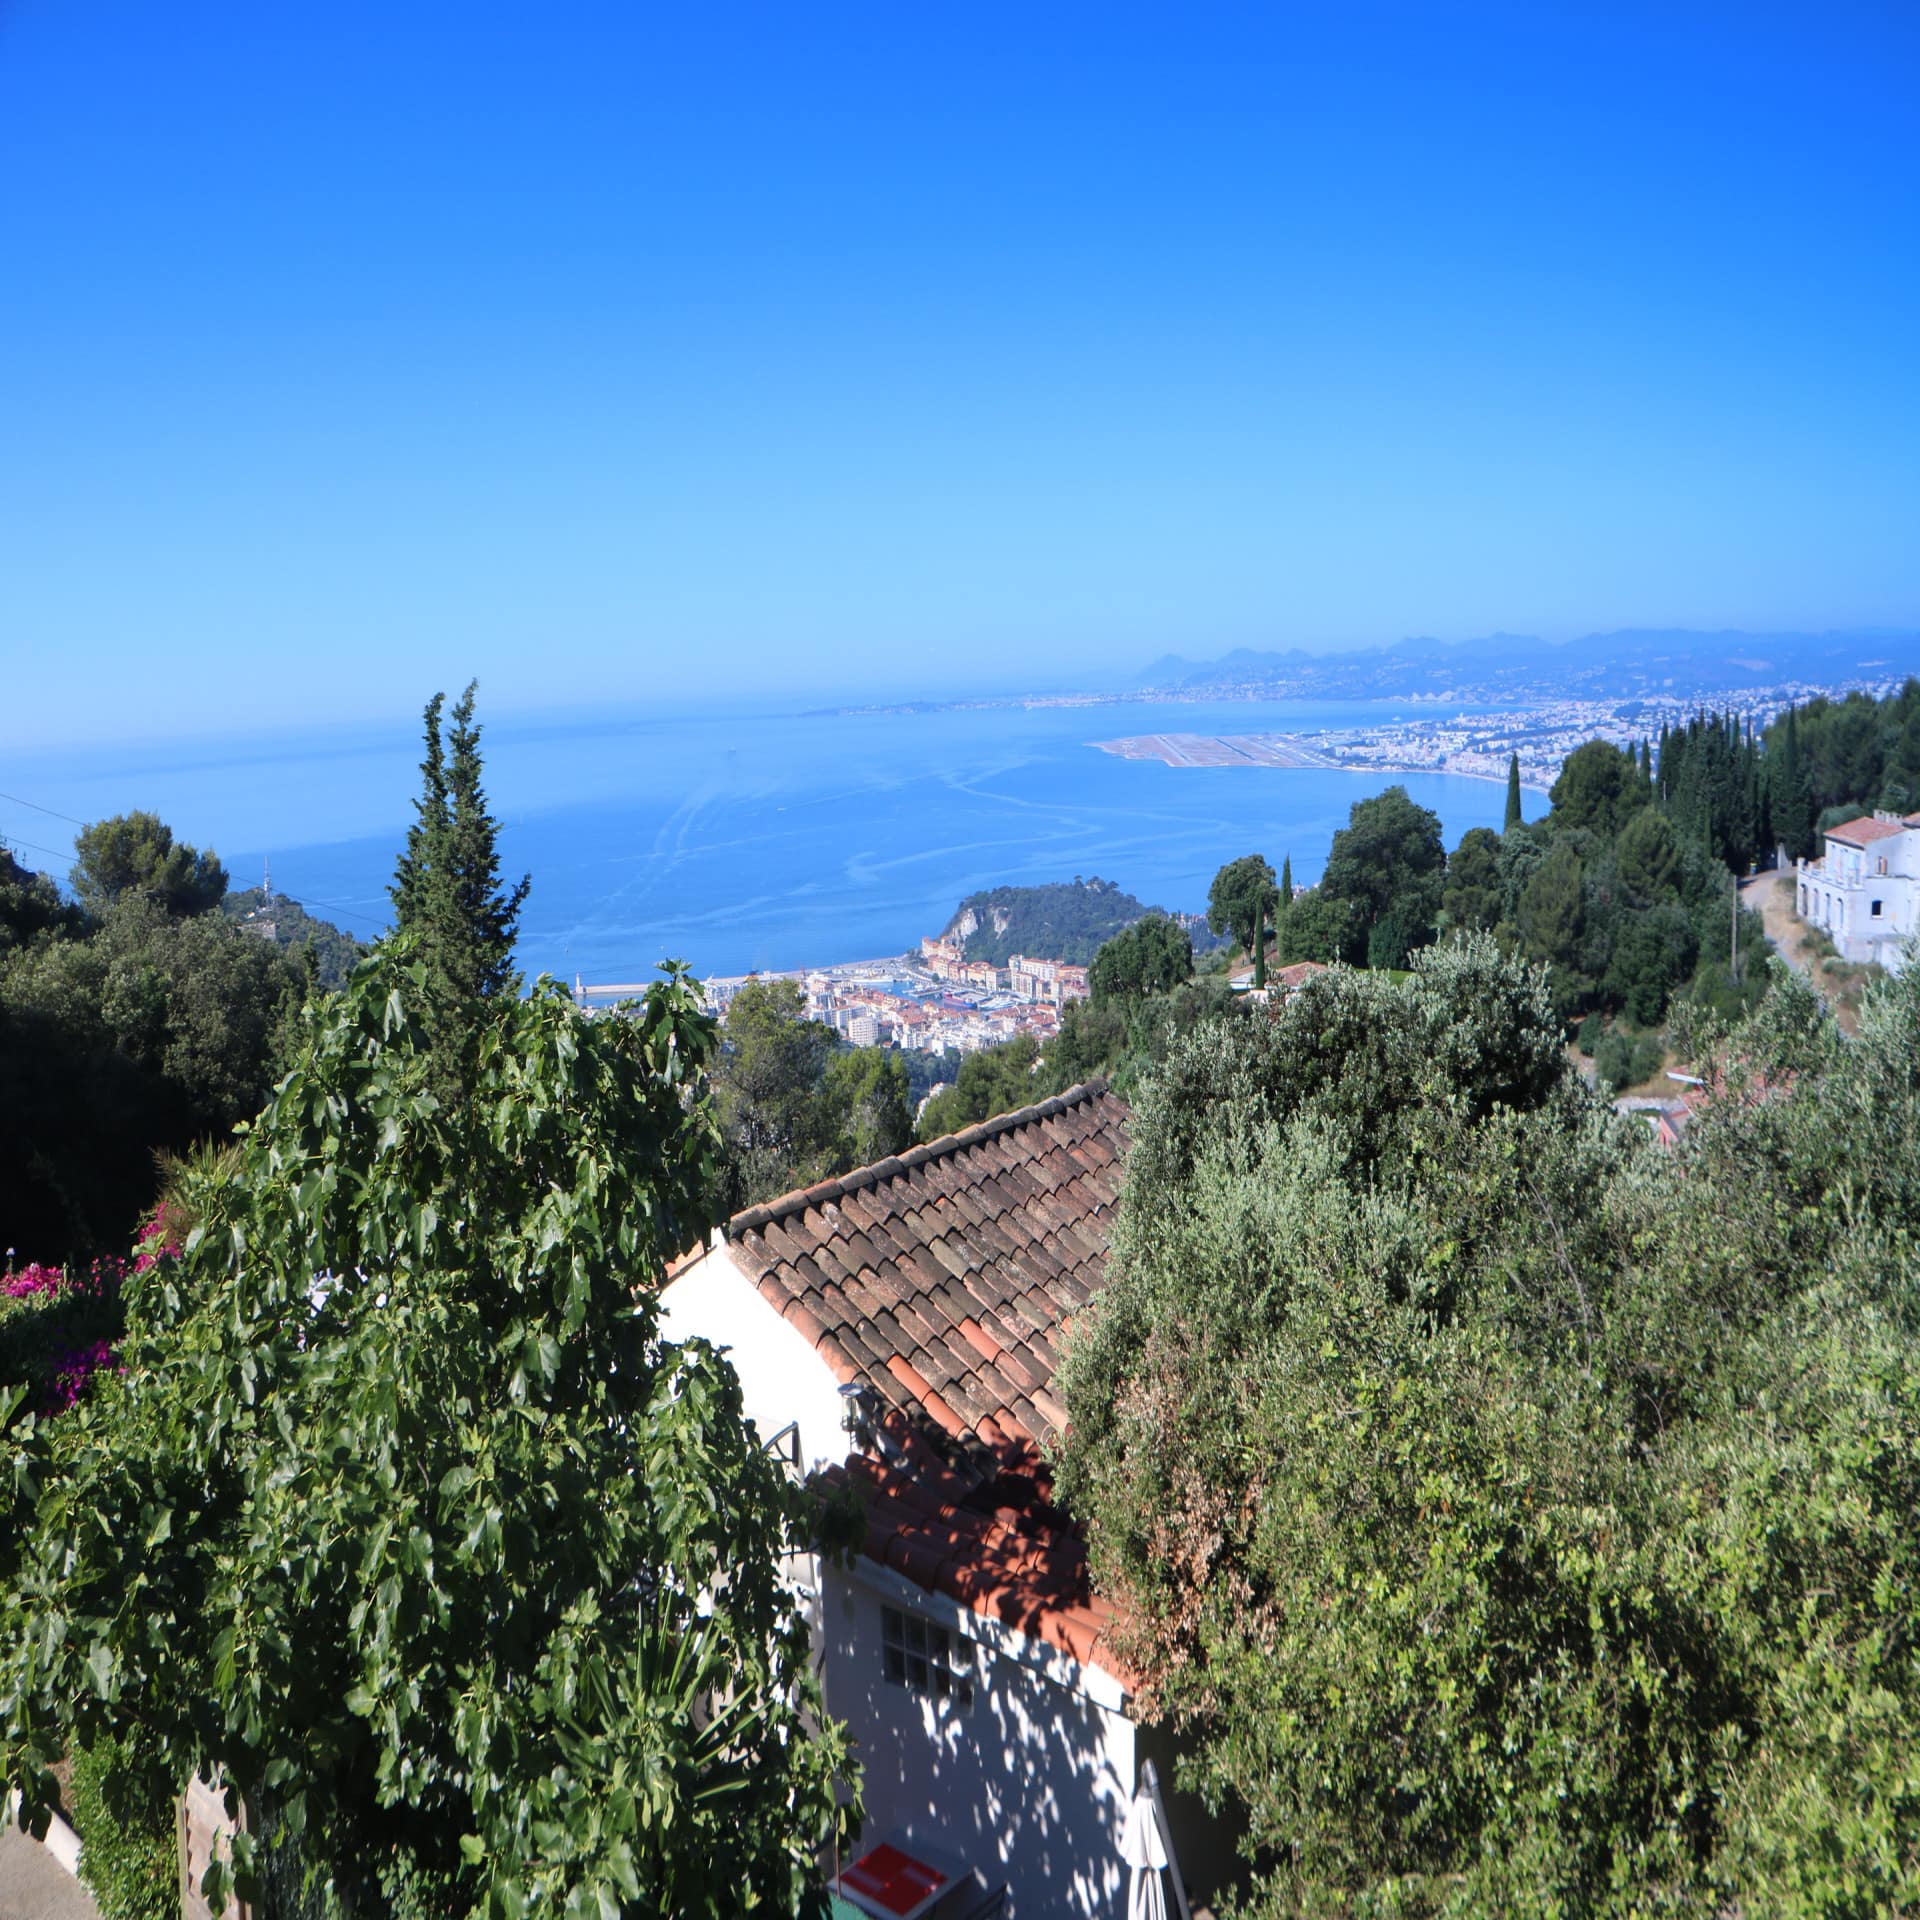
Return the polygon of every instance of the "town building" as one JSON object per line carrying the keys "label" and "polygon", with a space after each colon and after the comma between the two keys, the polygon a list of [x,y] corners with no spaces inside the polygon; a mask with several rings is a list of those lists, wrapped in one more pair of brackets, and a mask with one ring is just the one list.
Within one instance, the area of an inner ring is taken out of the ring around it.
{"label": "town building", "polygon": [[1058,960],[1015,955],[1009,959],[1008,988],[1016,997],[1060,1007],[1070,1000],[1087,998],[1089,993],[1088,968]]}
{"label": "town building", "polygon": [[1920,814],[1878,813],[1826,829],[1821,859],[1797,863],[1796,904],[1801,918],[1827,932],[1842,960],[1875,963],[1896,974],[1904,963],[1904,943],[1920,929]]}
{"label": "town building", "polygon": [[[866,1517],[862,1550],[847,1565],[812,1557],[794,1575],[811,1624],[828,1709],[849,1726],[864,1768],[865,1847],[961,1863],[985,1893],[1004,1888],[1008,1917],[1116,1914],[1126,1895],[1121,1833],[1150,1759],[1160,1779],[1172,1777],[1166,1736],[1132,1717],[1135,1678],[1119,1648],[1121,1615],[1090,1587],[1085,1543],[1053,1503],[1047,1451],[1066,1425],[1054,1378],[1068,1322],[1098,1293],[1127,1142],[1128,1108],[1101,1081],[735,1215],[722,1237],[677,1270],[663,1293],[663,1332],[673,1340],[701,1336],[729,1349],[750,1418],[793,1465],[853,1491]],[[1194,1897],[1229,1850],[1195,1806],[1173,1798],[1165,1828]]]}

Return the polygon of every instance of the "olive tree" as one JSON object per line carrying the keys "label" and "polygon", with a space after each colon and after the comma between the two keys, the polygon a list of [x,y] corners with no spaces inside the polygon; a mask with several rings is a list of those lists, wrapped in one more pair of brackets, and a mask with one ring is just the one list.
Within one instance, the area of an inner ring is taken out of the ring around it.
{"label": "olive tree", "polygon": [[1071,1421],[1057,1488],[1087,1525],[1096,1582],[1128,1606],[1142,1715],[1169,1717],[1185,1736],[1180,1779],[1244,1822],[1247,1916],[1635,1916],[1654,1913],[1892,1916],[1920,1904],[1920,1609],[1920,1047],[1920,967],[1866,994],[1857,1038],[1839,1034],[1803,984],[1788,979],[1702,1062],[1717,1092],[1672,1154],[1571,1083],[1544,979],[1471,936],[1419,955],[1404,987],[1367,975],[1321,975],[1274,1017],[1202,1028],[1173,1051],[1135,1104],[1129,1167],[1104,1293],[1077,1319],[1060,1380]]}
{"label": "olive tree", "polygon": [[[312,1010],[293,1066],[227,1166],[209,1160],[190,1201],[197,1224],[184,1249],[131,1284],[122,1375],[44,1434],[16,1427],[0,1593],[0,1771],[39,1818],[59,1752],[134,1728],[173,1782],[218,1770],[310,1876],[309,1892],[370,1914],[715,1914],[803,1906],[848,1768],[842,1735],[825,1720],[780,1558],[809,1539],[811,1505],[764,1451],[721,1355],[659,1338],[654,1292],[665,1264],[703,1230],[718,1144],[702,1089],[713,1027],[676,969],[626,1018],[588,1022],[550,980],[532,993],[437,1006],[435,976],[403,947],[364,964],[344,994]],[[428,1037],[456,1014],[473,1024],[472,1073],[450,1098]],[[262,1860],[243,1836],[232,1877],[245,1892]]]}

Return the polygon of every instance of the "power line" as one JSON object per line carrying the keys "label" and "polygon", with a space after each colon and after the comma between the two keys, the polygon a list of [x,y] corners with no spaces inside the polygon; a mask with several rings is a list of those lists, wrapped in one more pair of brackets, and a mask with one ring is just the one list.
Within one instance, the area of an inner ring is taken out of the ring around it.
{"label": "power line", "polygon": [[16,804],[83,828],[90,824],[86,822],[18,796],[0,792],[0,799]]}
{"label": "power line", "polygon": [[19,847],[39,852],[57,860],[71,861],[71,853],[53,849],[0,832],[0,840],[11,846]]}

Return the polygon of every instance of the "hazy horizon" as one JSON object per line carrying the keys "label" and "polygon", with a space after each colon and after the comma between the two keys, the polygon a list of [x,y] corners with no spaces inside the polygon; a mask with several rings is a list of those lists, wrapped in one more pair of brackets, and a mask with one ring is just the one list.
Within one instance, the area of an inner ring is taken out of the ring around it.
{"label": "hazy horizon", "polygon": [[477,674],[496,714],[621,699],[695,700],[739,688],[828,702],[1067,684],[1125,662],[1521,631],[1552,641],[1623,627],[1787,629],[1920,626],[1920,378],[1908,343],[1920,258],[1900,244],[1920,196],[1910,112],[1920,17],[1867,9],[1716,20],[1664,10],[1366,7],[1329,15],[1017,9],[748,19],[576,5],[531,16],[458,9],[75,8],[21,0],[0,11],[0,240],[14,292],[0,307],[0,629],[15,742],[374,719]]}

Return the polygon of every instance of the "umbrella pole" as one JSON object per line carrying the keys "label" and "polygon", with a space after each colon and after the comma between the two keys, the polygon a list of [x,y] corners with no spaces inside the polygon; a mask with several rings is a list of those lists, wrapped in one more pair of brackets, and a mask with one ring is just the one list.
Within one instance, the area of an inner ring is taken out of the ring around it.
{"label": "umbrella pole", "polygon": [[1149,1792],[1171,1875],[1181,1920],[1192,1920],[1192,1913],[1165,1809],[1156,1769],[1152,1759],[1142,1762],[1140,1773],[1141,1782]]}

